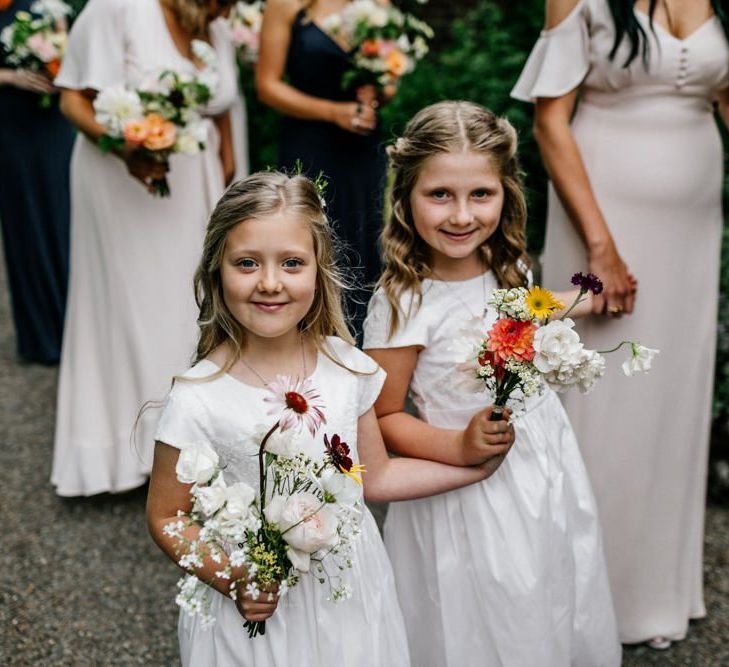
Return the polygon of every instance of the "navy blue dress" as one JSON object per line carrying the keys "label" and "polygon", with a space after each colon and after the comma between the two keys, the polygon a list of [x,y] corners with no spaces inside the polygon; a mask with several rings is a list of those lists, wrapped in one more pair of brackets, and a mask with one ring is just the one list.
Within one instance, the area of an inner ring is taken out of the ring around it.
{"label": "navy blue dress", "polygon": [[[337,234],[347,246],[342,254],[341,265],[358,280],[361,287],[348,296],[348,306],[359,336],[370,293],[369,287],[380,275],[378,240],[382,225],[382,206],[386,159],[379,129],[367,136],[358,135],[340,128],[332,123],[285,117],[283,122],[280,158],[282,168],[293,169],[297,159],[301,161],[307,174],[314,177],[321,171],[328,180],[326,195],[328,216]],[[295,19],[286,63],[286,77],[292,86],[309,95],[335,101],[355,101],[355,91],[343,90],[341,84],[343,74],[350,66],[350,56],[311,20],[302,9]]]}
{"label": "navy blue dress", "polygon": [[[57,95],[50,109],[40,108],[40,95],[4,85],[0,90],[0,217],[19,357],[27,361],[48,364],[57,363],[60,356],[69,261],[69,161],[75,134],[71,126],[58,110]],[[0,12],[0,30],[10,23],[18,10],[28,10],[33,0],[15,0],[7,10]],[[0,68],[13,67],[5,62],[5,54],[0,47]]]}

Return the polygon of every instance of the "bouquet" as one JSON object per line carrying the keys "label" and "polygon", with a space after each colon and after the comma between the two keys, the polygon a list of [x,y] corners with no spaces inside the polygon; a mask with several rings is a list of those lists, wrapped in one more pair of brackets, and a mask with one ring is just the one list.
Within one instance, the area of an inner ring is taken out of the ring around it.
{"label": "bouquet", "polygon": [[[565,308],[551,292],[540,287],[503,289],[494,290],[490,304],[497,312],[499,317],[484,337],[483,330],[466,331],[458,343],[467,358],[458,366],[469,388],[475,391],[486,389],[494,396],[494,406],[502,409],[517,391],[522,399],[542,393],[546,385],[561,393],[576,385],[582,393],[588,393],[606,370],[603,355],[617,350],[627,344],[630,348],[630,357],[623,363],[623,370],[628,377],[637,372],[650,370],[653,359],[659,352],[631,341],[623,341],[611,350],[597,351],[586,349],[574,328],[574,322],[567,316],[589,291],[598,295],[602,290],[602,283],[595,275],[576,273],[571,282],[580,289],[572,305],[561,317],[553,319],[554,313]],[[501,419],[497,409],[491,419]]]}
{"label": "bouquet", "polygon": [[385,6],[374,0],[354,0],[339,13],[331,15],[324,23],[325,29],[352,47],[353,68],[345,72],[342,83],[343,89],[370,84],[380,88],[397,83],[401,77],[413,71],[417,62],[429,52],[428,42],[434,35],[429,25],[410,14],[404,13],[392,6]]}
{"label": "bouquet", "polygon": [[[271,384],[268,398],[279,417],[272,427],[262,427],[258,457],[260,492],[243,482],[227,483],[217,455],[207,443],[186,447],[181,451],[176,470],[179,481],[192,484],[193,510],[165,528],[166,533],[187,547],[178,564],[189,571],[201,566],[206,555],[220,564],[225,553],[228,562],[216,572],[216,576],[229,581],[230,597],[235,599],[240,585],[256,600],[270,584],[278,583],[280,597],[298,583],[302,574],[309,573],[330,587],[330,600],[346,599],[351,594],[342,573],[352,566],[352,548],[360,531],[359,522],[363,466],[353,463],[348,446],[338,435],[324,435],[320,457],[312,457],[300,449],[302,430],[306,429],[310,443],[325,419],[320,397],[308,380],[298,381],[280,376]],[[200,615],[202,623],[207,626],[213,623],[206,585],[192,573],[180,580],[177,603],[189,613]],[[250,638],[265,633],[265,621],[244,623]],[[190,525],[199,526],[198,536],[193,541],[184,536]],[[245,577],[234,578],[234,569],[244,566]]]}
{"label": "bouquet", "polygon": [[[7,53],[7,61],[13,65],[47,75],[51,79],[58,75],[67,40],[67,33],[64,26],[66,17],[72,13],[71,7],[61,0],[36,0],[30,7],[31,13],[19,10],[10,24],[4,28],[0,34],[0,42]],[[51,95],[43,92],[40,102],[41,107],[48,108],[51,103]]]}
{"label": "bouquet", "polygon": [[[195,39],[192,43],[193,52],[205,65],[204,69],[194,74],[165,71],[151,76],[137,89],[131,90],[122,85],[115,85],[100,91],[93,103],[96,121],[105,128],[105,133],[98,144],[102,150],[121,150],[128,146],[143,151],[150,157],[161,162],[167,161],[172,153],[192,155],[204,150],[207,136],[207,127],[202,118],[201,111],[213,95],[217,84],[217,57],[211,45]],[[169,183],[165,177],[151,181],[156,194],[163,197],[170,195]]]}
{"label": "bouquet", "polygon": [[260,44],[260,34],[265,5],[263,0],[254,0],[250,2],[245,2],[241,0],[232,7],[228,20],[228,25],[233,43],[237,49],[239,61],[244,64],[251,65],[257,61]]}

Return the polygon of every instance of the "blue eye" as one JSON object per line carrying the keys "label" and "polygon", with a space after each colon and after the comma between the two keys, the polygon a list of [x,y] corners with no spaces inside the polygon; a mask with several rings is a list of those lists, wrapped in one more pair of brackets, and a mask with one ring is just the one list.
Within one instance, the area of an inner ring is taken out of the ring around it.
{"label": "blue eye", "polygon": [[435,189],[437,190],[433,190],[430,194],[431,197],[437,200],[444,199],[448,197],[448,193],[446,190],[442,189]]}
{"label": "blue eye", "polygon": [[257,267],[257,263],[253,259],[247,258],[242,258],[236,262],[236,266],[245,269],[253,269]]}
{"label": "blue eye", "polygon": [[294,269],[298,268],[304,264],[303,260],[296,258],[289,258],[283,262],[283,267],[289,269]]}
{"label": "blue eye", "polygon": [[478,198],[480,199],[489,197],[491,193],[489,190],[485,189],[481,188],[483,189],[478,189],[473,191],[472,195],[474,198]]}

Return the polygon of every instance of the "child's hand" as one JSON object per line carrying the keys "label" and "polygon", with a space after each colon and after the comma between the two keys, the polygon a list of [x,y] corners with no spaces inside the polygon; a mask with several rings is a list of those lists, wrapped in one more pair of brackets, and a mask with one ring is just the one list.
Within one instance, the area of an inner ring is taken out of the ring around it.
{"label": "child's hand", "polygon": [[495,407],[490,406],[475,414],[471,419],[468,425],[461,435],[461,442],[464,465],[479,465],[494,457],[503,457],[508,451],[515,439],[514,429],[508,421],[512,413],[507,407],[504,412],[504,419],[497,421],[489,421]]}
{"label": "child's hand", "polygon": [[266,620],[271,617],[276,609],[278,603],[279,597],[278,593],[279,587],[278,583],[260,587],[260,592],[258,598],[254,599],[245,589],[240,582],[236,589],[237,594],[236,601],[236,606],[242,617],[248,621],[258,622]]}

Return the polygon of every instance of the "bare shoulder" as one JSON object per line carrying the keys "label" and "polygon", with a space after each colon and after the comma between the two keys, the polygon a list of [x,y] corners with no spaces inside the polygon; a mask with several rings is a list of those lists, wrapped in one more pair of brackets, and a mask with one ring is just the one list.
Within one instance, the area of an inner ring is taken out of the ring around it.
{"label": "bare shoulder", "polygon": [[550,29],[556,27],[566,19],[583,0],[546,0],[545,17],[545,28]]}
{"label": "bare shoulder", "polygon": [[266,14],[271,17],[276,17],[279,21],[291,23],[297,14],[304,6],[302,0],[268,0],[266,4]]}

